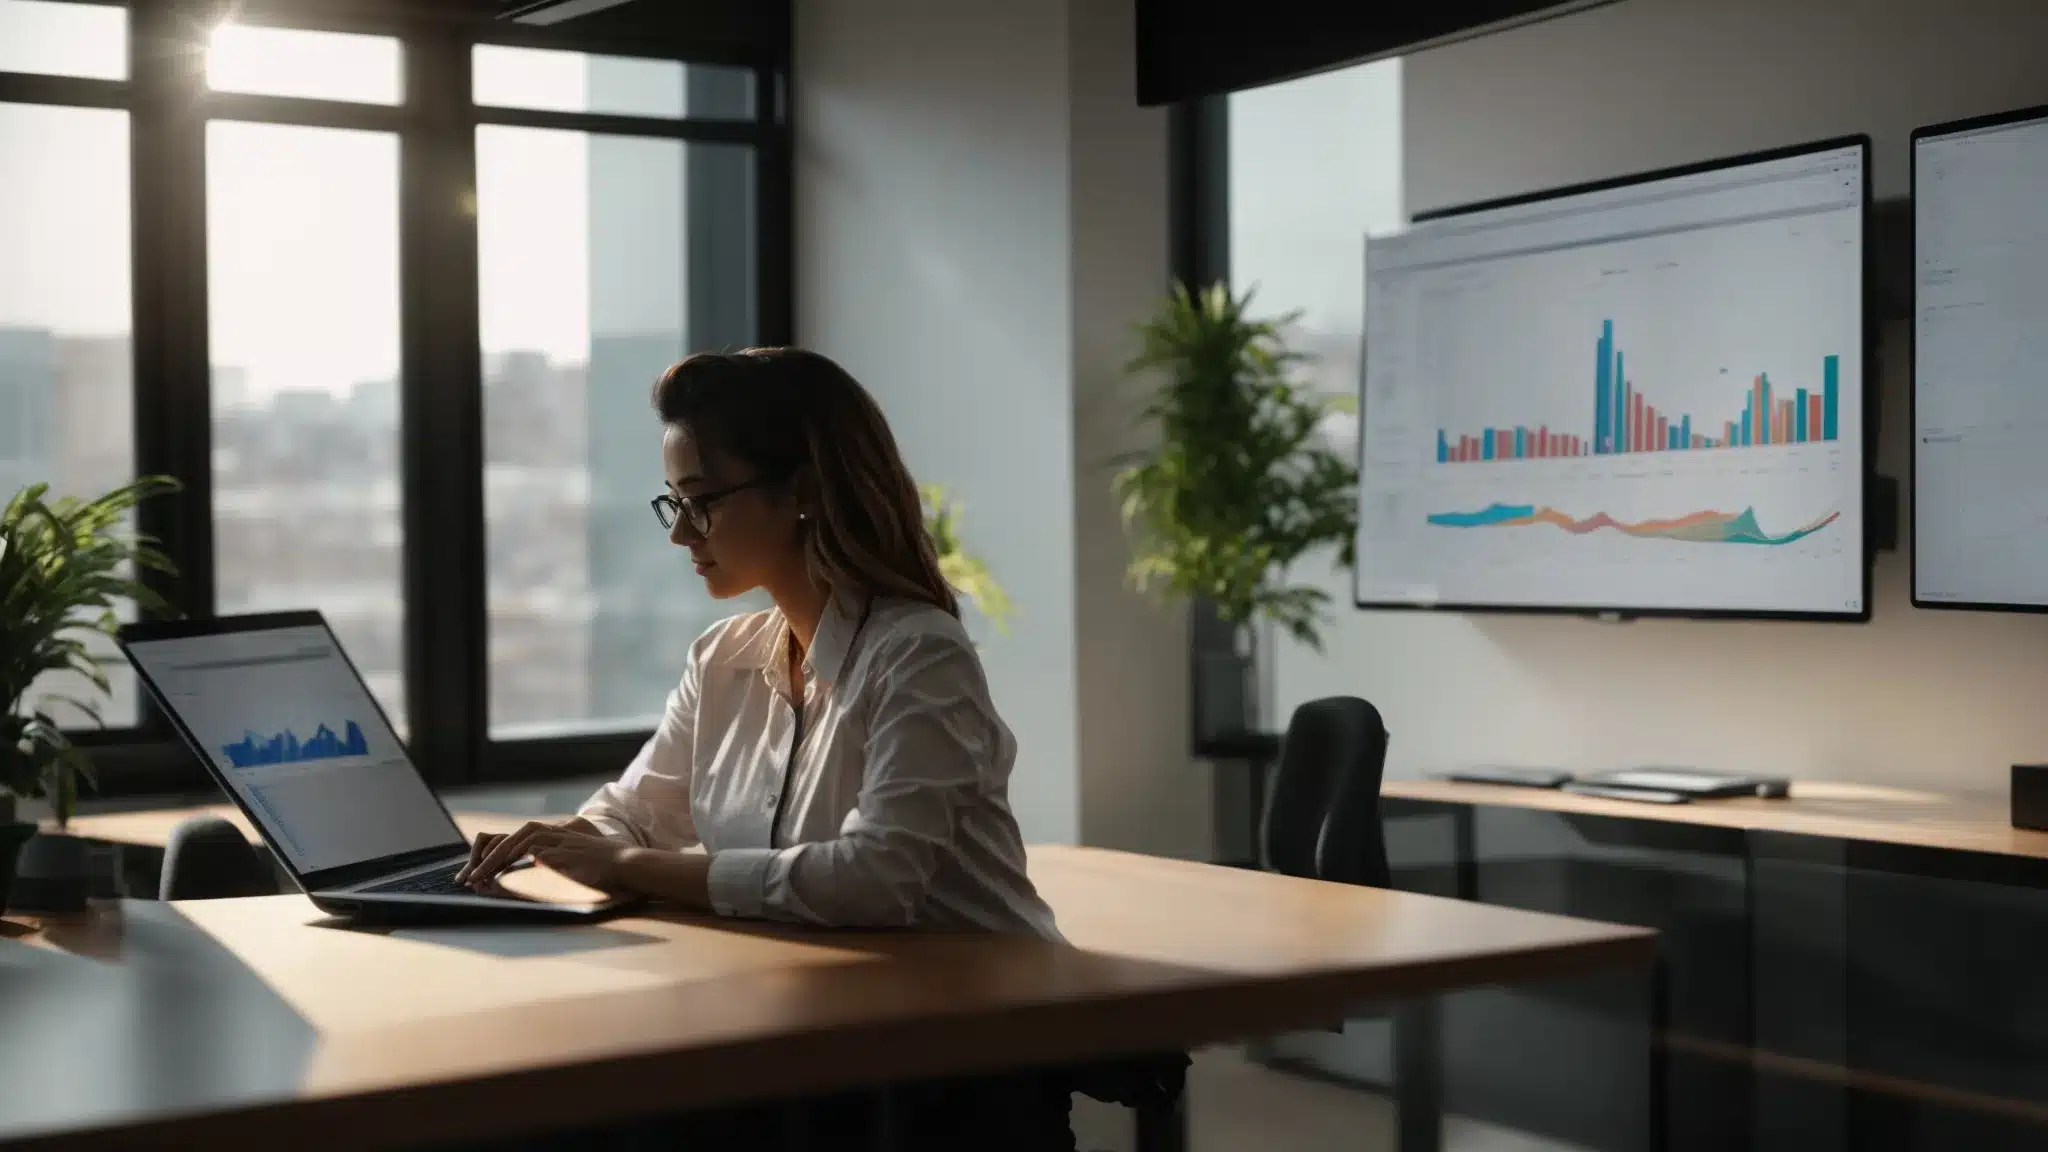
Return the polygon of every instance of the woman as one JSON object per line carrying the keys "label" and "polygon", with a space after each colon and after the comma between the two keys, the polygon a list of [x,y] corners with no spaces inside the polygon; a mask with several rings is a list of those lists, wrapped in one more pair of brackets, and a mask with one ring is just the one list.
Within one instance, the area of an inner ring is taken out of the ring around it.
{"label": "woman", "polygon": [[[699,638],[657,729],[616,783],[604,785],[572,819],[479,838],[462,879],[481,886],[526,853],[593,888],[639,894],[699,911],[843,927],[902,927],[1009,932],[1059,939],[1052,914],[1027,877],[1021,836],[1006,796],[1016,744],[998,713],[925,529],[919,496],[879,407],[849,373],[819,354],[783,348],[694,355],[666,371],[654,389],[668,489],[652,503],[673,544],[687,549],[711,596],[722,600],[764,588],[775,607],[717,623]],[[941,1093],[1020,1133],[1042,1121],[1053,1147],[1071,1146],[1066,1093],[1047,1078],[1013,1077]]]}

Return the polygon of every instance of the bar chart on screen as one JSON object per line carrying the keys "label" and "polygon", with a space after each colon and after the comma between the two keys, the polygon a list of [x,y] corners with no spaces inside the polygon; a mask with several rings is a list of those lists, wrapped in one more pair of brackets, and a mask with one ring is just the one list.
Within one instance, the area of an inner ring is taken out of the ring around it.
{"label": "bar chart on screen", "polygon": [[1864,325],[1860,152],[1851,149],[1451,215],[1368,241],[1357,598],[1360,605],[1509,607],[1851,616],[1864,611],[1863,484]]}
{"label": "bar chart on screen", "polygon": [[[1519,425],[1462,431],[1438,428],[1436,452],[1437,463],[1461,463],[1777,446],[1839,440],[1840,355],[1831,353],[1819,359],[1817,387],[1786,388],[1775,383],[1767,372],[1758,372],[1739,386],[1740,409],[1723,421],[1659,407],[1627,373],[1625,354],[1616,344],[1613,320],[1603,318],[1593,364],[1594,418],[1586,430]],[[1725,379],[1732,375],[1724,367],[1717,374]]]}

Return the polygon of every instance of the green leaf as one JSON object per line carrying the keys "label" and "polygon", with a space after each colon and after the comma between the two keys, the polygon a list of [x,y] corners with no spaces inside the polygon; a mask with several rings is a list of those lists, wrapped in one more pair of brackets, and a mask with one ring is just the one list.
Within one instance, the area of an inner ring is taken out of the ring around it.
{"label": "green leaf", "polygon": [[[123,603],[157,615],[175,614],[155,583],[175,576],[175,568],[150,539],[131,530],[132,512],[144,500],[180,490],[176,480],[146,476],[89,500],[50,497],[48,484],[32,484],[11,495],[0,510],[0,788],[28,797],[52,796],[61,817],[68,818],[80,774],[91,782],[90,763],[47,710],[29,711],[28,698],[42,675],[64,671],[78,676],[104,697],[110,686],[100,655],[84,639],[117,630]],[[63,703],[99,723],[98,703],[78,696],[44,692],[45,702]]]}
{"label": "green leaf", "polygon": [[928,483],[919,485],[926,532],[932,542],[941,577],[995,626],[999,633],[1008,635],[1008,621],[1014,610],[1007,593],[996,580],[984,561],[965,549],[958,532],[963,506],[951,497],[943,485]]}
{"label": "green leaf", "polygon": [[1126,575],[1135,588],[1210,599],[1224,620],[1240,624],[1262,615],[1310,645],[1320,644],[1317,628],[1327,596],[1314,587],[1280,587],[1292,562],[1333,544],[1343,566],[1355,564],[1356,467],[1319,442],[1318,428],[1332,401],[1295,384],[1290,371],[1308,358],[1287,348],[1281,333],[1299,321],[1299,312],[1265,320],[1250,316],[1253,290],[1236,297],[1220,282],[1197,291],[1178,283],[1156,313],[1137,326],[1139,352],[1127,363],[1131,374],[1145,373],[1153,389],[1139,410],[1156,435],[1156,448],[1125,458],[1111,482],[1133,550]]}

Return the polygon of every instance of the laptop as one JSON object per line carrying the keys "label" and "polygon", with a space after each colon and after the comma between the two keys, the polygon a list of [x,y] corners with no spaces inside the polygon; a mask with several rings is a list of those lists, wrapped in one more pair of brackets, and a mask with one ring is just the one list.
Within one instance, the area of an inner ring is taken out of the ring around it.
{"label": "laptop", "polygon": [[456,883],[452,876],[470,857],[470,845],[413,762],[360,675],[319,612],[302,611],[125,625],[116,638],[145,687],[194,753],[256,828],[299,886],[322,911],[364,919],[448,922],[469,919],[588,921],[611,914],[631,902],[595,894],[565,901],[544,899],[499,885],[481,892]]}

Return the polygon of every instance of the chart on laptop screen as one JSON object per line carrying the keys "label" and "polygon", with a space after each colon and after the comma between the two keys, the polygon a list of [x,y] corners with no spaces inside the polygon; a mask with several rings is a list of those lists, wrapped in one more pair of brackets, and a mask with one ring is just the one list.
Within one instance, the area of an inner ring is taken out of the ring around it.
{"label": "chart on laptop screen", "polygon": [[312,872],[450,842],[460,839],[326,629],[314,625],[131,643],[130,652],[197,744],[300,872]]}

